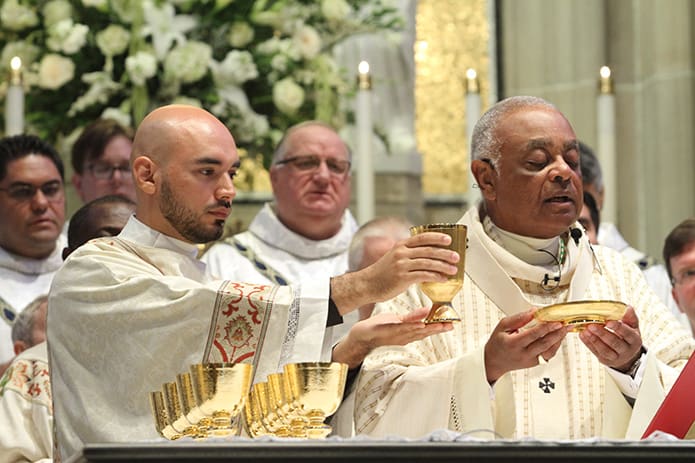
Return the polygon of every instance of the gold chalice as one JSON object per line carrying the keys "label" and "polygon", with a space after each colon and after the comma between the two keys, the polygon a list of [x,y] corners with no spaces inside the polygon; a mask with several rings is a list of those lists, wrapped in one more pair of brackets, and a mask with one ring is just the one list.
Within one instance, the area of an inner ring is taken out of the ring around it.
{"label": "gold chalice", "polygon": [[217,436],[224,436],[240,433],[240,415],[250,388],[252,376],[252,365],[235,363],[211,363],[209,364],[195,364],[191,366],[191,376],[197,407],[202,413],[211,419],[210,427],[208,433]]}
{"label": "gold chalice", "polygon": [[169,419],[162,391],[153,391],[149,393],[149,397],[151,410],[155,423],[155,427],[158,433],[167,439],[172,440],[178,439],[183,436],[169,424]]}
{"label": "gold chalice", "polygon": [[165,407],[167,414],[167,422],[172,428],[183,436],[187,436],[198,437],[198,432],[195,426],[192,426],[184,414],[180,396],[176,382],[168,382],[163,384],[162,393]]}
{"label": "gold chalice", "polygon": [[264,423],[265,416],[268,412],[267,401],[259,398],[259,393],[262,394],[262,393],[257,386],[262,383],[258,383],[252,386],[244,406],[245,421],[247,433],[252,437],[257,437],[265,435],[272,435],[273,433],[268,429]]}
{"label": "gold chalice", "polygon": [[288,364],[284,366],[284,372],[289,390],[289,397],[292,402],[294,415],[291,426],[291,434],[295,437],[323,438],[329,435],[332,429],[329,425],[325,424],[325,420],[336,411],[341,402],[343,397],[348,368],[346,364],[334,362],[311,362],[305,363]]}
{"label": "gold chalice", "polygon": [[185,416],[186,420],[190,425],[190,429],[186,429],[185,435],[189,435],[195,439],[203,439],[207,437],[207,432],[211,423],[210,419],[203,414],[197,406],[190,372],[186,372],[177,374],[176,383],[182,415]]}
{"label": "gold chalice", "polygon": [[411,236],[426,232],[435,232],[444,233],[450,236],[452,241],[447,248],[457,252],[461,256],[457,266],[458,271],[445,282],[423,282],[419,284],[420,289],[432,300],[432,308],[423,323],[449,322],[460,321],[460,318],[452,306],[453,298],[461,288],[463,284],[464,274],[467,228],[464,224],[436,223],[410,227]]}

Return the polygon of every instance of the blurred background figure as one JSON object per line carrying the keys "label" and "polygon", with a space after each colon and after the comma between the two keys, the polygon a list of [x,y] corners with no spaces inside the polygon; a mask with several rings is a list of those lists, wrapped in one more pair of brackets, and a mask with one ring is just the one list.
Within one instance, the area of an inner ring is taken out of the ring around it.
{"label": "blurred background figure", "polygon": [[666,237],[663,249],[663,256],[668,276],[672,284],[672,295],[677,304],[678,308],[685,316],[692,331],[695,336],[695,218],[688,218],[676,226]]}
{"label": "blurred background figure", "polygon": [[0,223],[0,364],[8,361],[15,355],[10,332],[18,314],[36,297],[47,293],[55,273],[62,264],[61,252],[65,244],[65,237],[61,234],[65,219],[64,172],[62,160],[52,146],[34,135],[19,135],[0,139]]}
{"label": "blurred background figure", "polygon": [[[362,225],[352,238],[348,252],[348,271],[356,271],[367,267],[375,262],[393,247],[395,243],[410,236],[409,230],[412,225],[406,218],[394,216],[385,216],[376,218]],[[359,309],[359,319],[363,320],[369,317],[373,310],[374,304],[370,304]]]}
{"label": "blurred background figure", "polygon": [[81,200],[85,203],[102,196],[113,194],[123,195],[134,201],[135,193],[130,167],[130,155],[132,147],[133,133],[132,129],[122,126],[116,121],[109,119],[99,119],[86,126],[72,147],[71,162],[74,172],[72,178],[72,182]]}
{"label": "blurred background figure", "polygon": [[68,228],[68,244],[63,250],[63,259],[84,243],[94,238],[118,235],[123,227],[135,210],[135,202],[125,196],[115,195],[107,195],[95,199],[78,209],[71,219]]}
{"label": "blurred background figure", "polygon": [[[35,300],[18,316],[12,332],[16,356],[12,361],[0,382],[0,435],[0,462],[41,461],[52,459],[53,443],[53,417],[46,338],[46,324],[48,299],[45,294]],[[81,245],[94,238],[114,236],[119,233],[135,210],[135,203],[126,197],[115,195],[106,195],[89,202],[76,211],[68,229],[68,245],[63,251],[64,258]]]}
{"label": "blurred background figure", "polygon": [[583,207],[578,220],[584,228],[591,244],[598,244],[597,233],[600,223],[600,216],[597,204],[592,194],[591,194],[584,190],[583,199]]}
{"label": "blurred background figure", "polygon": [[[46,334],[46,326],[47,304],[48,300],[47,295],[40,295],[25,308],[18,316],[12,328],[11,335],[15,356],[39,343],[45,341]],[[10,361],[0,365],[0,375],[2,375],[9,365]]]}
{"label": "blurred background figure", "polygon": [[[606,193],[603,181],[603,176],[600,164],[593,150],[587,145],[580,141],[579,146],[581,170],[583,187],[584,191],[589,193],[594,197],[599,213],[601,211]],[[642,270],[652,264],[652,260],[643,252],[636,249],[629,245],[617,228],[615,224],[610,222],[601,221],[600,225],[597,230],[597,237],[598,243],[616,250],[622,253],[627,259],[636,263]]]}

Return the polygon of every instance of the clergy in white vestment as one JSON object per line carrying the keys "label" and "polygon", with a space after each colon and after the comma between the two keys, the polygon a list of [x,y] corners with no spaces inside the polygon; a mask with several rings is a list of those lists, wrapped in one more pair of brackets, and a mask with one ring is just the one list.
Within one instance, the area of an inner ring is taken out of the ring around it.
{"label": "clergy in white vestment", "polygon": [[53,276],[62,263],[61,253],[66,239],[61,233],[65,218],[64,171],[62,160],[53,147],[34,135],[17,135],[0,139],[0,172],[4,173],[0,181],[0,364],[7,362],[14,356],[11,334],[12,326],[18,314],[38,296],[47,293]]}
{"label": "clergy in white vestment", "polygon": [[[591,246],[576,221],[582,205],[582,190],[577,142],[573,129],[562,113],[542,98],[513,97],[496,104],[477,122],[472,141],[472,170],[481,189],[482,203],[469,209],[459,222],[468,226],[464,284],[452,303],[461,317],[454,330],[400,347],[375,349],[365,360],[358,384],[355,410],[356,432],[375,436],[398,435],[417,438],[442,427],[484,438],[580,439],[594,437],[639,439],[695,347],[694,340],[651,291],[638,267],[610,248]],[[628,304],[623,319],[589,324],[577,334],[560,321],[544,322],[533,319],[537,307],[577,300],[616,300]],[[376,306],[375,313],[387,311],[401,313],[428,301],[415,285],[392,300]]]}
{"label": "clergy in white vestment", "polygon": [[0,463],[51,461],[53,444],[52,433],[52,408],[46,342],[42,342],[22,352],[14,359],[6,372],[0,379],[0,451]]}
{"label": "clergy in white vestment", "polygon": [[232,182],[240,163],[233,137],[222,123],[204,109],[173,104],[155,110],[139,124],[130,160],[137,194],[136,212],[118,236],[93,240],[72,252],[56,275],[49,296],[48,340],[58,457],[65,461],[78,453],[85,444],[96,443],[146,441],[159,439],[149,410],[148,393],[188,369],[191,364],[203,362],[245,362],[254,364],[256,377],[264,378],[289,362],[327,360],[330,356],[330,344],[325,338],[326,326],[367,302],[389,299],[417,281],[443,281],[445,274],[454,274],[458,255],[439,247],[449,242],[448,236],[434,233],[408,239],[368,269],[332,278],[318,276],[313,285],[279,286],[218,280],[209,276],[204,263],[197,259],[197,245],[220,238],[236,192]]}
{"label": "clergy in white vestment", "polygon": [[[357,229],[356,221],[348,208],[351,194],[350,150],[334,129],[322,122],[306,121],[291,127],[276,147],[270,171],[274,200],[264,205],[251,222],[247,231],[229,237],[211,246],[200,259],[207,263],[210,274],[223,278],[254,283],[285,285],[316,282],[317,276],[338,276],[348,270],[347,254],[351,239]],[[330,328],[329,334],[336,343],[358,319],[355,310],[344,318],[343,323]]]}

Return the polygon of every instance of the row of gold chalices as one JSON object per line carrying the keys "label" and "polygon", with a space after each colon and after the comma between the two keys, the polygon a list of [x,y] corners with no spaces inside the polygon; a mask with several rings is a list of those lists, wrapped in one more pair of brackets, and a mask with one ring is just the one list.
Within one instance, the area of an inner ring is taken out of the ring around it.
{"label": "row of gold chalices", "polygon": [[268,375],[267,381],[254,384],[250,392],[245,411],[247,431],[250,436],[274,435],[280,437],[288,437],[318,439],[327,437],[333,429],[326,423],[327,418],[336,412],[343,398],[347,374],[347,365],[334,362],[305,362],[285,365],[282,372]]}
{"label": "row of gold chalices", "polygon": [[467,239],[467,226],[462,224],[439,223],[415,226],[410,228],[411,236],[427,232],[435,232],[447,234],[451,237],[451,243],[447,248],[458,253],[460,257],[457,267],[457,273],[449,278],[444,282],[424,282],[419,284],[420,289],[432,300],[432,307],[424,322],[428,323],[460,321],[460,317],[452,305],[452,300],[462,287],[465,270],[465,255]]}
{"label": "row of gold chalices", "polygon": [[269,434],[284,437],[322,438],[330,434],[332,428],[324,423],[327,417],[335,413],[342,400],[348,368],[345,364],[322,362],[287,364],[282,372],[269,375],[266,382],[258,383],[251,387],[253,369],[251,364],[220,363],[198,364],[191,365],[189,372],[177,374],[175,382],[164,383],[161,390],[150,392],[149,398],[152,413],[158,433],[169,440],[175,440],[187,436],[197,440],[206,438],[239,435],[243,425],[251,437]]}

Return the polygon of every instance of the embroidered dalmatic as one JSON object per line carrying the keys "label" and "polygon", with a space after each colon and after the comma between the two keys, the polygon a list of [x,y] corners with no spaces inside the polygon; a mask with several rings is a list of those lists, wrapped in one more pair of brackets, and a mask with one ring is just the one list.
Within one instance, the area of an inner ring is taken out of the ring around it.
{"label": "embroidered dalmatic", "polygon": [[256,378],[263,378],[289,362],[326,360],[330,355],[330,345],[323,340],[327,316],[327,281],[299,287],[239,283],[207,277],[205,264],[196,259],[197,247],[156,232],[132,217],[118,237],[94,240],[75,251],[56,274],[49,299],[48,333],[58,448],[63,462],[88,443],[158,440],[148,402],[148,391],[161,390],[162,383],[174,380],[177,373],[186,372],[192,363],[225,361],[253,363]]}
{"label": "embroidered dalmatic", "polygon": [[67,242],[65,236],[61,235],[57,238],[55,250],[45,259],[32,259],[16,255],[8,252],[0,247],[0,363],[8,362],[14,355],[13,344],[11,338],[11,330],[18,314],[37,297],[47,294],[54,274],[63,263],[62,252]]}
{"label": "embroidered dalmatic", "polygon": [[[357,388],[355,415],[357,433],[379,436],[394,435],[418,437],[437,429],[446,428],[484,438],[576,439],[594,437],[619,438],[639,438],[695,347],[692,337],[652,292],[639,269],[613,250],[599,246],[592,249],[584,236],[577,242],[566,238],[567,256],[559,271],[560,280],[554,289],[542,284],[548,268],[528,264],[509,253],[486,234],[476,209],[472,208],[460,221],[469,227],[464,286],[453,301],[462,321],[454,324],[454,330],[400,347],[383,347],[375,350],[365,360]],[[484,366],[484,346],[497,323],[504,317],[536,306],[585,299],[619,300],[634,306],[647,354],[637,382],[600,364],[574,333],[568,333],[557,353],[547,364],[506,373],[491,388],[487,381]],[[403,313],[430,301],[414,286],[391,301],[376,305],[376,310]],[[634,398],[634,407],[630,406],[624,394]]]}
{"label": "embroidered dalmatic", "polygon": [[[275,284],[279,285],[315,283],[318,279],[341,275],[348,270],[348,251],[351,240],[358,227],[356,222],[349,210],[344,213],[340,229],[333,237],[323,240],[312,240],[298,234],[287,228],[277,217],[271,203],[266,203],[250,223],[248,230],[213,245],[200,259],[207,264],[210,274],[221,278],[252,283]],[[354,311],[346,315],[342,324],[329,328],[328,334],[336,343],[358,319],[358,312]]]}
{"label": "embroidered dalmatic", "polygon": [[38,462],[43,461],[51,461],[53,441],[52,436],[52,406],[46,343],[44,342],[24,351],[16,357],[0,380],[0,431],[0,463],[24,461]]}

